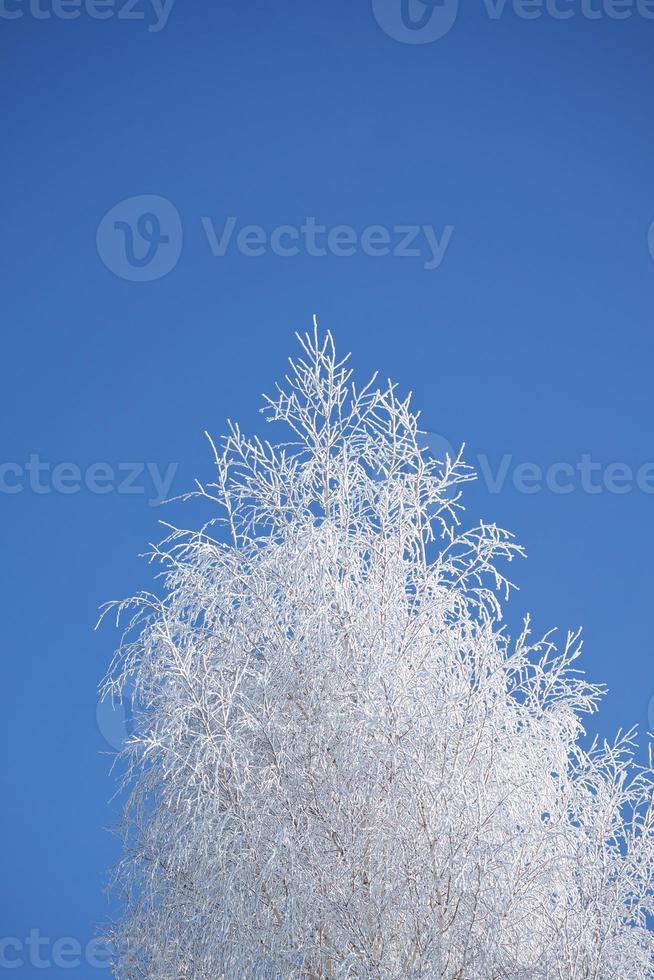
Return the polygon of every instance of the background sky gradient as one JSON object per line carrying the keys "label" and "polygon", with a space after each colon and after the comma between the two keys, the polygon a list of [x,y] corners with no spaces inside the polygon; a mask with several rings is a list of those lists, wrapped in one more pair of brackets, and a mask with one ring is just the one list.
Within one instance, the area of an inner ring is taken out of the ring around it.
{"label": "background sky gradient", "polygon": [[467,443],[467,457],[487,475],[468,490],[468,521],[493,520],[514,531],[530,555],[511,570],[520,588],[510,604],[511,624],[531,609],[536,630],[585,626],[587,672],[611,691],[590,728],[605,736],[637,722],[644,741],[651,695],[654,469],[651,404],[654,303],[653,5],[560,0],[558,8],[475,3],[412,4],[403,22],[400,0],[244,2],[177,0],[164,16],[161,5],[4,0],[0,5],[4,142],[2,196],[3,400],[0,470],[4,673],[1,741],[5,758],[0,915],[0,970],[21,961],[16,976],[69,974],[99,975],[83,952],[74,967],[75,948],[51,945],[69,936],[83,948],[111,909],[101,889],[119,848],[106,829],[117,817],[110,753],[121,732],[120,720],[97,711],[97,688],[117,640],[110,624],[93,633],[99,604],[152,585],[152,569],[137,556],[161,535],[158,519],[194,526],[207,515],[193,505],[152,506],[162,492],[180,493],[212,473],[204,428],[219,436],[229,415],[254,432],[264,428],[258,407],[296,349],[292,331],[309,329],[314,311],[364,377],[376,369],[413,392],[433,445]]}

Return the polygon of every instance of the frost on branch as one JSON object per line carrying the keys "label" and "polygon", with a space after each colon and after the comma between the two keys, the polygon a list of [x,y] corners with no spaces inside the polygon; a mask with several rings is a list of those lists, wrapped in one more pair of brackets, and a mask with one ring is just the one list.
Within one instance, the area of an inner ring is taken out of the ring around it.
{"label": "frost on branch", "polygon": [[422,449],[417,416],[393,385],[354,387],[347,363],[315,334],[302,339],[303,354],[263,411],[287,428],[281,444],[249,439],[235,425],[214,453],[215,481],[196,490],[215,505],[215,520],[195,534],[174,529],[153,555],[163,566],[163,598],[147,593],[117,606],[127,628],[105,687],[116,698],[129,687],[135,699],[135,730],[125,749],[124,856],[116,875],[124,890],[124,917],[111,934],[117,950],[115,976],[127,980],[314,978],[487,980],[548,978],[622,980],[653,977],[651,774],[633,763],[633,732],[611,744],[582,749],[583,715],[594,710],[602,692],[575,671],[579,637],[571,634],[559,653],[548,638],[531,643],[528,627],[512,642],[499,624],[508,583],[497,565],[521,552],[507,533],[493,526],[459,530],[460,486],[473,475],[460,458],[435,461]]}

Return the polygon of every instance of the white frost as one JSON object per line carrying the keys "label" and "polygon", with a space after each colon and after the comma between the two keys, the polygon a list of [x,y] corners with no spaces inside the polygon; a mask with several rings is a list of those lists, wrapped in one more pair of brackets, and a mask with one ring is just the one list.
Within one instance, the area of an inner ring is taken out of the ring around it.
{"label": "white frost", "polygon": [[165,568],[163,599],[146,593],[117,607],[131,618],[105,688],[109,694],[134,686],[137,729],[123,752],[130,795],[124,818],[125,856],[116,874],[126,893],[124,918],[111,934],[118,950],[115,975],[126,980],[313,978],[487,980],[548,978],[622,980],[654,977],[653,937],[647,926],[653,911],[652,775],[632,762],[633,732],[586,751],[581,746],[583,714],[594,710],[602,692],[574,671],[578,634],[557,653],[549,638],[533,644],[528,628],[513,642],[500,627],[500,602],[510,586],[495,564],[520,552],[509,534],[492,525],[459,531],[459,485],[473,476],[461,458],[434,461],[422,449],[417,417],[393,386],[354,388],[345,361],[337,361],[330,336],[320,342],[317,332],[301,340],[304,353],[265,410],[292,429],[291,442],[275,446],[246,438],[235,425],[215,452],[216,482],[196,491],[214,500],[219,518],[198,533],[174,531],[155,552]]}

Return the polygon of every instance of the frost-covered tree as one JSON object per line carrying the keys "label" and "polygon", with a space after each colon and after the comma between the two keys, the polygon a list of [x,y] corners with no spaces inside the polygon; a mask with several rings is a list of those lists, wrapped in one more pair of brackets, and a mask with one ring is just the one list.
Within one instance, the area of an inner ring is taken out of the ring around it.
{"label": "frost-covered tree", "polygon": [[460,530],[459,486],[473,475],[460,458],[436,461],[423,449],[418,419],[394,385],[355,387],[348,366],[317,333],[302,339],[303,354],[263,411],[291,431],[280,444],[248,439],[235,424],[215,453],[215,479],[196,490],[215,506],[216,519],[196,533],[173,530],[153,555],[164,564],[162,597],[147,593],[117,606],[129,619],[105,692],[115,697],[133,691],[135,728],[123,752],[126,763],[125,854],[116,874],[124,889],[124,916],[113,932],[116,977],[132,980],[319,978],[486,980],[547,978],[629,980],[654,976],[652,772],[635,764],[632,732],[609,744],[587,746],[582,716],[595,710],[603,690],[586,682],[574,667],[580,639],[572,633],[558,653],[549,637],[532,643],[528,625],[513,642],[499,622],[509,584],[497,565],[521,552],[509,535],[492,524]]}

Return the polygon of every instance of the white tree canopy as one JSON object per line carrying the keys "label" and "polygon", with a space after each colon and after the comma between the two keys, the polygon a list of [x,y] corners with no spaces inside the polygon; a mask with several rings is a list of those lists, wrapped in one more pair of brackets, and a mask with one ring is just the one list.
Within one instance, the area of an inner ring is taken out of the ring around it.
{"label": "white tree canopy", "polygon": [[304,351],[264,410],[290,432],[279,445],[247,438],[235,424],[214,452],[216,479],[196,492],[215,503],[217,519],[195,533],[174,530],[154,554],[164,565],[162,597],[146,593],[116,606],[128,623],[104,691],[116,698],[133,689],[136,727],[125,748],[125,853],[116,875],[125,890],[124,917],[111,933],[117,951],[115,976],[127,980],[314,978],[486,980],[547,978],[621,980],[654,977],[652,772],[636,766],[632,731],[610,744],[585,746],[583,715],[595,710],[603,689],[586,682],[573,665],[580,651],[579,634],[570,634],[559,652],[550,638],[531,642],[529,625],[512,641],[501,625],[501,607],[510,586],[498,566],[521,552],[509,534],[493,525],[461,530],[459,486],[473,476],[461,458],[434,461],[422,447],[418,417],[393,385],[354,387],[346,359],[338,361],[330,335],[320,340],[317,332],[300,339]]}

